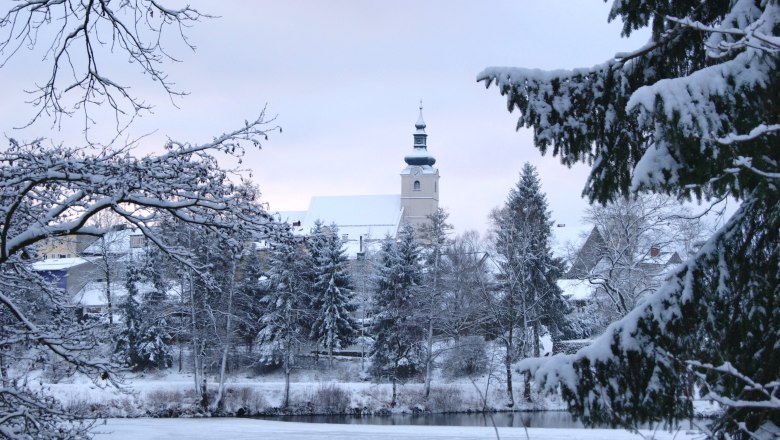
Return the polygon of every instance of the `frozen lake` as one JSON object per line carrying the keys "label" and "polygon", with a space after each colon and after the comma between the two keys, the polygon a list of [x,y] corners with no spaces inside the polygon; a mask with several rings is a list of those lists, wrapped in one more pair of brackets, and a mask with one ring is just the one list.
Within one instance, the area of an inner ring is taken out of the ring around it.
{"label": "frozen lake", "polygon": [[[108,419],[106,424],[96,426],[96,440],[152,440],[175,439],[202,440],[218,438],[236,440],[283,439],[287,440],[338,439],[353,438],[357,439],[402,440],[416,439],[485,440],[497,438],[493,427],[469,426],[443,426],[304,423],[232,418],[190,419],[140,419]],[[517,428],[501,427],[498,432],[502,440],[530,439],[535,440],[597,440],[601,439],[622,440],[648,439],[667,440],[691,440],[702,436],[683,430],[678,432],[642,431],[641,435],[622,430],[590,429]]]}

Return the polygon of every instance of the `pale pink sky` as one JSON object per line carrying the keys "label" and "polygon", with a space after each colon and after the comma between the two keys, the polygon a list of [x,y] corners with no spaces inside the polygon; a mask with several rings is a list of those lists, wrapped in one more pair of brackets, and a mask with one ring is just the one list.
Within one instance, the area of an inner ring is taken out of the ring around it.
{"label": "pale pink sky", "polygon": [[[495,88],[487,90],[474,77],[486,66],[520,66],[546,69],[584,67],[604,62],[616,52],[634,49],[646,41],[647,33],[622,40],[619,23],[606,24],[610,5],[598,0],[549,0],[542,2],[503,0],[360,1],[356,0],[261,2],[247,0],[226,2],[192,1],[192,5],[219,18],[203,22],[188,32],[197,49],[195,54],[175,42],[168,49],[183,62],[167,66],[170,78],[191,95],[175,101],[179,108],[143,77],[129,75],[133,67],[118,59],[119,72],[133,82],[134,90],[155,105],[154,114],[139,118],[129,130],[129,137],[157,130],[143,142],[145,150],[158,150],[166,136],[201,143],[254,117],[265,104],[285,131],[272,135],[261,151],[251,152],[245,162],[273,210],[303,210],[314,195],[399,194],[403,156],[410,150],[419,99],[423,99],[429,150],[436,158],[441,175],[441,206],[448,208],[456,230],[486,230],[489,210],[503,203],[526,160],[537,166],[556,223],[578,224],[586,203],[579,196],[587,174],[587,167],[567,169],[554,158],[544,157],[532,146],[529,130],[515,131],[516,117],[507,112],[504,99]],[[0,72],[4,93],[0,127],[7,136],[22,138],[48,136],[59,142],[80,142],[81,119],[75,117],[58,130],[48,121],[20,131],[12,129],[33,114],[20,90],[44,78],[39,56],[23,52]]]}

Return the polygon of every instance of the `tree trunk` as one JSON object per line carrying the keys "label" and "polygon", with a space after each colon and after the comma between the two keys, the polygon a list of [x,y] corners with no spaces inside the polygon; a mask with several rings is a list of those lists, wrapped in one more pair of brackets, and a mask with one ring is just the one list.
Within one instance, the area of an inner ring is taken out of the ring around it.
{"label": "tree trunk", "polygon": [[181,373],[183,370],[183,354],[184,344],[182,343],[182,339],[181,334],[184,330],[184,314],[185,307],[184,294],[184,290],[185,284],[183,278],[180,276],[179,280],[180,284],[180,304],[181,308],[179,313],[179,325],[176,331],[176,341],[179,347],[178,366],[178,371]]}
{"label": "tree trunk", "polygon": [[[9,384],[9,380],[8,369],[7,364],[5,360],[5,355],[1,354],[0,355],[0,376],[2,379],[2,386],[6,388]],[[0,348],[1,351],[3,349],[1,348]]]}
{"label": "tree trunk", "polygon": [[390,405],[391,407],[395,407],[397,402],[397,382],[395,376],[392,380],[392,397]]}
{"label": "tree trunk", "polygon": [[284,396],[283,407],[286,408],[289,406],[290,400],[290,380],[291,370],[287,362],[285,364],[285,383]]}
{"label": "tree trunk", "polygon": [[514,406],[513,386],[512,379],[512,372],[511,368],[512,364],[513,335],[513,330],[510,328],[508,337],[506,341],[506,350],[505,363],[506,375],[507,395],[508,401],[507,406],[511,408]]}
{"label": "tree trunk", "polygon": [[426,361],[425,381],[424,390],[424,398],[427,400],[430,394],[431,383],[432,377],[432,356],[433,334],[433,317],[429,315],[428,338],[427,342]]}
{"label": "tree trunk", "polygon": [[205,376],[202,381],[201,390],[200,388],[201,399],[201,403],[200,401],[201,406],[204,411],[208,411],[209,403],[208,395],[207,390],[207,382],[205,378]]}
{"label": "tree trunk", "polygon": [[[433,358],[432,348],[433,342],[433,325],[434,319],[433,304],[429,304],[428,318],[429,318],[427,347],[426,358],[426,370],[425,377],[424,398],[427,400],[430,394],[430,390],[432,377]],[[438,291],[439,261],[440,257],[439,252],[439,248],[435,252],[434,262],[433,287],[432,297],[435,301],[438,296]]]}
{"label": "tree trunk", "polygon": [[113,334],[113,304],[111,290],[111,284],[110,273],[109,275],[110,270],[106,270],[106,288],[105,295],[106,293],[107,306],[109,322],[109,332]]}
{"label": "tree trunk", "polygon": [[531,381],[530,377],[530,373],[525,373],[524,376],[524,398],[526,402],[530,402],[532,400],[531,393],[531,387],[530,385]]}
{"label": "tree trunk", "polygon": [[540,344],[540,324],[538,319],[534,319],[533,326],[532,325],[534,342],[533,343],[533,357],[541,357]]}
{"label": "tree trunk", "polygon": [[291,362],[291,357],[292,355],[291,350],[292,346],[289,334],[285,343],[286,349],[284,365],[285,381],[285,385],[283,405],[284,409],[288,407],[290,403],[290,388]]}
{"label": "tree trunk", "polygon": [[223,343],[223,349],[220,368],[219,383],[215,405],[215,411],[220,414],[224,405],[223,401],[226,376],[226,366],[227,358],[230,347],[232,327],[231,329],[232,319],[232,304],[234,289],[234,280],[236,268],[235,257],[234,257],[232,262],[229,282],[228,287],[228,293],[226,313],[225,335],[225,339]]}
{"label": "tree trunk", "polygon": [[[192,278],[190,275],[189,279],[190,301],[190,308],[192,331],[192,348],[194,381],[196,394],[201,395],[201,379],[203,366],[203,362],[201,350],[201,343],[198,336],[197,319],[197,314],[196,310]],[[204,383],[205,381],[205,377],[203,377]],[[205,389],[205,384],[203,388]]]}
{"label": "tree trunk", "polygon": [[493,375],[493,370],[492,359],[489,373],[487,377],[485,389],[485,393],[483,399],[483,412],[487,412],[487,402],[490,384],[491,379]]}

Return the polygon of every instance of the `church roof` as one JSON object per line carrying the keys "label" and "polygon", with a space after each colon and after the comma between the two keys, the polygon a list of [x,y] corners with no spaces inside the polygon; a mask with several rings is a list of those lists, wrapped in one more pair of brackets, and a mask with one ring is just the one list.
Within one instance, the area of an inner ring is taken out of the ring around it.
{"label": "church roof", "polygon": [[340,235],[349,234],[349,241],[358,240],[362,236],[364,240],[369,239],[383,239],[386,235],[395,236],[398,230],[403,213],[400,200],[400,195],[361,195],[357,196],[320,196],[312,198],[306,215],[301,225],[300,232],[304,234],[308,234],[318,219],[327,226],[334,222],[338,227]]}

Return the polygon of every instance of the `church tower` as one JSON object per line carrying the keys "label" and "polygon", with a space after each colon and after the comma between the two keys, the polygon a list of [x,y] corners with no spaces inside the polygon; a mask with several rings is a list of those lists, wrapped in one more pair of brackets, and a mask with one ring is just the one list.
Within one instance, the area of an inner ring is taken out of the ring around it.
{"label": "church tower", "polygon": [[427,217],[435,213],[439,204],[439,171],[433,166],[437,160],[427,152],[427,135],[425,131],[426,125],[423,119],[421,102],[419,118],[415,125],[416,130],[413,135],[414,141],[412,152],[404,157],[407,166],[401,171],[401,205],[403,209],[403,223],[410,223],[416,226],[429,222]]}

